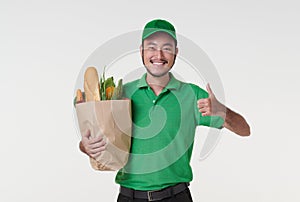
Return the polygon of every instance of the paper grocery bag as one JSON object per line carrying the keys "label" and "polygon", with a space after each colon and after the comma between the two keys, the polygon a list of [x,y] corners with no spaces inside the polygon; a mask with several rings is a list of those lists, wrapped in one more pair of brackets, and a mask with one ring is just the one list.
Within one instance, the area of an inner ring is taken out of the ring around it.
{"label": "paper grocery bag", "polygon": [[84,135],[89,129],[92,137],[103,136],[107,142],[106,149],[102,151],[100,156],[95,159],[90,158],[90,162],[93,168],[97,170],[118,170],[124,166],[127,162],[129,155],[131,143],[132,122],[131,117],[131,100],[107,100],[105,101],[92,101],[81,103],[76,105],[76,111],[81,135]]}

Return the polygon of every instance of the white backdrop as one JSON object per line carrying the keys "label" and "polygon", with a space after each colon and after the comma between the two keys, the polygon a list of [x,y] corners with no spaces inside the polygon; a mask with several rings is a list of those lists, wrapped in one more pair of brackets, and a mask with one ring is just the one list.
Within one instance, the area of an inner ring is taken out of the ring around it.
{"label": "white backdrop", "polygon": [[192,164],[194,174],[191,189],[194,201],[209,202],[225,201],[232,202],[259,202],[300,201],[299,188],[300,177],[299,148],[300,137],[298,132],[299,96],[298,88],[299,84],[300,51],[299,4],[296,0],[276,1],[267,0],[221,1],[161,1],[153,0],[148,2],[135,0],[109,1],[9,1],[0,0],[0,81],[1,103],[0,108],[1,146],[0,201],[6,202],[29,201],[35,202],[42,201],[78,202],[83,201],[100,202],[104,201],[111,202],[116,201],[118,187],[114,182],[115,172],[95,172],[89,165],[87,157],[78,151],[79,137],[74,125],[72,99],[76,79],[81,67],[87,58],[95,49],[108,40],[123,33],[141,29],[147,21],[156,18],[163,18],[172,22],[179,33],[192,40],[204,50],[216,66],[224,86],[227,106],[244,115],[251,126],[253,136],[241,138],[223,129],[221,140],[212,154],[203,161],[198,160],[202,142],[207,129],[202,127],[198,128]]}

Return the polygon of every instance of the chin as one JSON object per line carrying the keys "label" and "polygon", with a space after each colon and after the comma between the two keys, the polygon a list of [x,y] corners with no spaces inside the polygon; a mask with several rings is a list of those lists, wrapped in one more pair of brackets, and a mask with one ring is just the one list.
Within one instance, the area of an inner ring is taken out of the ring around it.
{"label": "chin", "polygon": [[162,72],[161,70],[160,72],[152,71],[147,68],[146,68],[148,73],[152,76],[155,77],[160,77],[164,76],[169,73],[170,70],[164,71]]}

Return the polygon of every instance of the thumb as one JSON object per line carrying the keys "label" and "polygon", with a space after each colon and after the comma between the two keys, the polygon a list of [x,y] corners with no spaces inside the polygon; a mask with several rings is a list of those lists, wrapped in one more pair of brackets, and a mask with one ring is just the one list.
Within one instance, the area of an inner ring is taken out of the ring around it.
{"label": "thumb", "polygon": [[210,86],[209,82],[208,84],[207,82],[206,88],[209,95],[209,97],[215,96],[214,95],[214,94],[211,89]]}
{"label": "thumb", "polygon": [[90,135],[90,130],[89,129],[84,133],[83,137],[87,138],[88,140],[89,138],[91,134]]}

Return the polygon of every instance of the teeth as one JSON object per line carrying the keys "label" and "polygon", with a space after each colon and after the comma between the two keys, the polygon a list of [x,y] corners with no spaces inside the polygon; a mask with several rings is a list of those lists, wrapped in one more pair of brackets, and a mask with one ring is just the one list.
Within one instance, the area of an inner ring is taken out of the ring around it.
{"label": "teeth", "polygon": [[154,65],[161,65],[165,63],[163,63],[153,62]]}

